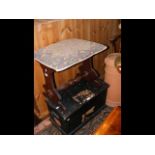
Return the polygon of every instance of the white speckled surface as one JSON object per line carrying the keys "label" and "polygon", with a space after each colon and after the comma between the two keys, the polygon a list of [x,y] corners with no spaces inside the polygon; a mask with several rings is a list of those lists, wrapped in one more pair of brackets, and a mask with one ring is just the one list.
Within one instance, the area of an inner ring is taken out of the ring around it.
{"label": "white speckled surface", "polygon": [[58,72],[66,69],[87,59],[107,49],[107,46],[97,43],[85,40],[79,39],[69,39],[61,41],[50,45],[46,47],[39,50],[34,56],[35,60],[36,60],[42,64]]}

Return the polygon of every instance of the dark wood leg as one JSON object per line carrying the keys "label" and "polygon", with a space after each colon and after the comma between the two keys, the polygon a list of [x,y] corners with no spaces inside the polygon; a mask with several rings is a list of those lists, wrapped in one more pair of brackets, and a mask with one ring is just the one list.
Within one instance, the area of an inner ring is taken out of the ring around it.
{"label": "dark wood leg", "polygon": [[75,78],[75,79],[68,81],[68,84],[65,86],[61,88],[63,89],[67,89],[67,87],[68,87],[75,84],[81,80],[84,79],[87,81],[92,82],[96,85],[98,86],[99,85],[98,80],[95,80],[99,78],[99,74],[97,72],[93,67],[92,63],[92,59],[91,58],[83,62],[81,66],[79,68],[80,73],[77,74]]}
{"label": "dark wood leg", "polygon": [[79,67],[81,68],[79,68],[82,75],[84,75],[85,73],[84,79],[90,82],[91,83],[92,83],[96,86],[100,86],[100,84],[98,80],[96,79],[99,79],[99,75],[97,71],[93,68],[92,61],[91,57],[90,59],[87,60],[83,62],[82,66]]}
{"label": "dark wood leg", "polygon": [[86,74],[85,79],[89,81],[93,81],[99,77],[99,75],[96,71],[96,69],[95,71],[92,65],[92,59],[91,58],[83,62],[83,64],[79,67],[81,68],[79,68],[82,75],[84,74],[85,76]]}
{"label": "dark wood leg", "polygon": [[52,102],[52,106],[53,104],[55,108],[61,108],[61,110],[65,110],[65,108],[61,103],[62,99],[61,96],[56,88],[55,80],[54,75],[54,70],[50,69],[51,68],[45,67],[45,66],[41,64],[42,70],[43,68],[43,72],[45,79],[45,85],[43,86],[45,90],[44,95],[49,98]]}
{"label": "dark wood leg", "polygon": [[45,90],[45,93],[47,93],[46,96],[48,93],[48,97],[49,95],[52,99],[52,101],[57,103],[57,102],[61,100],[61,97],[56,89],[56,87],[54,77],[54,72],[53,70],[42,65],[41,66],[43,70],[43,72],[45,79],[45,85],[43,86]]}

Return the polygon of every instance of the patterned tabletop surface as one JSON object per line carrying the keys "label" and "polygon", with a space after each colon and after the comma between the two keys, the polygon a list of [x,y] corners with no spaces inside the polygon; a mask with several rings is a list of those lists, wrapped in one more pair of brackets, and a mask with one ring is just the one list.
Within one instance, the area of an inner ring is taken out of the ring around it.
{"label": "patterned tabletop surface", "polygon": [[95,42],[79,39],[69,39],[61,41],[50,45],[46,47],[41,49],[37,52],[36,52],[34,56],[35,60],[48,67],[58,72],[66,69],[87,59],[107,49],[107,46]]}

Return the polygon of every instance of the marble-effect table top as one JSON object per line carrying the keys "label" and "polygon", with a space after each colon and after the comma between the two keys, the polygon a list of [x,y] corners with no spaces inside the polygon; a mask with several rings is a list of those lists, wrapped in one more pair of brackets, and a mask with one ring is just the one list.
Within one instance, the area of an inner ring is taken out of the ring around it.
{"label": "marble-effect table top", "polygon": [[107,49],[107,46],[95,42],[79,39],[69,39],[61,41],[50,45],[44,48],[38,50],[40,51],[36,52],[34,56],[35,60],[48,67],[58,72],[66,69],[87,59]]}

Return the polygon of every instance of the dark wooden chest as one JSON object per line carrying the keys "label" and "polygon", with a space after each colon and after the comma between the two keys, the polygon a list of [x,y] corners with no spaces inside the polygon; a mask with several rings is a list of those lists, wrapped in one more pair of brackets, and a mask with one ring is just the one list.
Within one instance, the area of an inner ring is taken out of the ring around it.
{"label": "dark wooden chest", "polygon": [[64,111],[60,111],[58,107],[54,107],[51,101],[47,97],[47,101],[51,114],[51,119],[54,125],[64,134],[72,134],[75,132],[92,118],[101,110],[104,109],[106,96],[108,85],[100,79],[98,79],[90,82],[83,80],[71,86],[64,90],[59,91],[62,97],[62,102],[63,106],[65,109]]}

